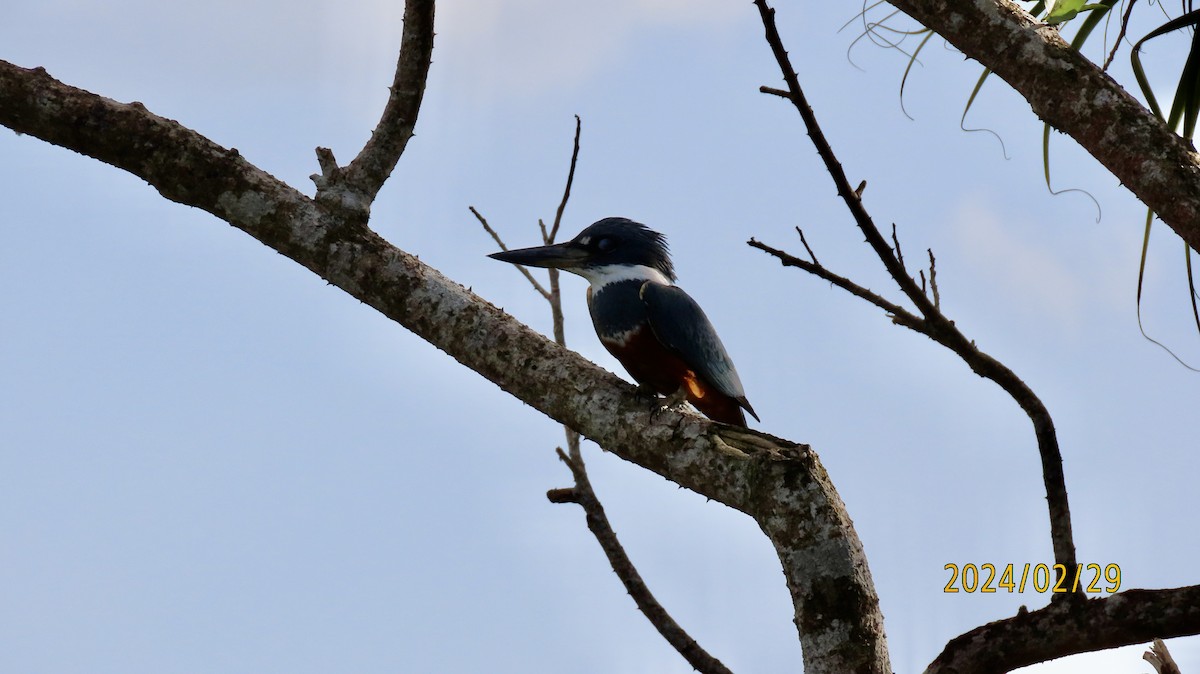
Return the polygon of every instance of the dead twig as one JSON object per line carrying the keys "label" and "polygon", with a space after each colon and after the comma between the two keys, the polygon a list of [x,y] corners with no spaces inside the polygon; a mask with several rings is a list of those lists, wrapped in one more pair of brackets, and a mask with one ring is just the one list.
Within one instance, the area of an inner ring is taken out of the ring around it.
{"label": "dead twig", "polygon": [[570,457],[559,448],[557,455],[570,469],[575,480],[574,488],[550,490],[546,495],[553,503],[576,503],[584,509],[588,527],[602,548],[611,566],[638,607],[668,643],[680,653],[693,668],[702,674],[732,674],[725,665],[702,648],[667,612],[654,596],[625,552],[608,520],[603,507],[592,488],[581,457]]}

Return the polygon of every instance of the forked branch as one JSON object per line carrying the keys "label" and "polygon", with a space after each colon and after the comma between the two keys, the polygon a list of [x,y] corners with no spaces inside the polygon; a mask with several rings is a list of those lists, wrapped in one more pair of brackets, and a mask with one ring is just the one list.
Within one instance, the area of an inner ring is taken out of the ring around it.
{"label": "forked branch", "polygon": [[[569,467],[575,482],[574,487],[554,489],[547,492],[547,498],[554,503],[576,503],[584,510],[588,528],[599,543],[617,577],[637,606],[660,634],[700,674],[732,674],[719,660],[711,655],[677,623],[655,597],[626,553],[608,519],[603,506],[591,485],[581,451],[580,435],[569,426],[563,424],[568,450],[556,449],[558,456]],[[520,270],[551,307],[555,340],[560,346],[566,347],[564,318],[562,310],[559,269],[549,268],[550,290],[546,291],[525,267],[517,265]],[[581,121],[577,114],[573,147],[565,188],[557,209],[553,226],[548,230],[542,220],[538,220],[543,244],[554,244],[570,194],[580,151]],[[502,238],[473,206],[469,208],[495,242],[504,250],[508,249]]]}
{"label": "forked branch", "polygon": [[[925,335],[954,352],[976,373],[995,382],[1012,397],[1031,419],[1038,445],[1049,511],[1052,546],[1056,563],[1073,570],[1077,564],[1061,455],[1052,419],[1045,405],[1020,378],[1002,363],[981,351],[941,312],[935,286],[933,298],[907,271],[900,255],[899,241],[893,230],[893,246],[882,234],[867,211],[858,191],[853,189],[823,132],[801,88],[774,21],[774,10],[768,7],[765,0],[755,0],[766,31],[766,38],[772,49],[787,85],[787,91],[764,88],[765,93],[781,95],[791,101],[799,113],[811,139],[835,183],[837,190],[867,241],[904,294],[918,311],[914,314],[814,262],[804,261],[752,240],[749,244],[774,255],[786,265],[798,267],[825,279],[887,311],[895,322]],[[934,272],[934,258],[930,252],[930,279]]]}

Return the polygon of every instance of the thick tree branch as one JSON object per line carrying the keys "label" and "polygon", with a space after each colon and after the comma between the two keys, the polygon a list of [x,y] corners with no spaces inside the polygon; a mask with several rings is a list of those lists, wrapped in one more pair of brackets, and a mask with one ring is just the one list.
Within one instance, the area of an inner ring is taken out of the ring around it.
{"label": "thick tree branch", "polygon": [[795,609],[807,673],[890,672],[877,598],[860,541],[829,477],[809,447],[751,431],[724,427],[691,414],[653,409],[628,383],[551,342],[414,257],[384,241],[354,214],[318,205],[237,155],[175,122],[154,115],[138,104],[122,104],[60,83],[41,70],[27,70],[0,61],[0,124],[123,168],[147,181],[168,199],[210,211],[397,322],[546,415],[577,430],[606,449],[694,491],[751,515],[770,538],[779,555]]}
{"label": "thick tree branch", "polygon": [[0,60],[0,123],[19,133],[32,135],[52,144],[71,149],[144,178],[166,199],[205,210],[241,228],[255,228],[274,243],[273,247],[285,254],[296,253],[305,243],[291,239],[297,231],[319,229],[316,210],[306,196],[246,161],[235,148],[224,148],[175,122],[150,113],[140,102],[124,104],[58,82],[41,68],[25,69]]}
{"label": "thick tree branch", "polygon": [[894,5],[1005,80],[1029,102],[1034,112],[1053,127],[1073,137],[1195,250],[1200,251],[1200,155],[1091,61],[1070,47],[1056,28],[1042,24],[1010,0],[888,0]]}
{"label": "thick tree branch", "polygon": [[1014,617],[984,625],[950,641],[942,652],[926,670],[924,674],[955,674],[966,672],[981,674],[999,674],[1037,663],[1074,654],[1200,633],[1200,585],[1162,590],[1130,590],[1106,598],[1075,602],[1060,602],[1034,612],[1022,612]]}
{"label": "thick tree branch", "polygon": [[[816,274],[887,310],[898,323],[924,334],[959,355],[975,373],[996,383],[1012,397],[1031,419],[1039,450],[1049,513],[1052,545],[1056,563],[1069,570],[1075,568],[1077,563],[1061,455],[1052,418],[1043,403],[1017,375],[1000,362],[978,349],[944,314],[904,268],[897,238],[893,249],[879,230],[863,204],[860,190],[853,189],[807,101],[775,25],[774,12],[763,0],[755,0],[771,47],[788,88],[785,96],[798,111],[815,146],[855,222],[889,273],[921,315],[919,319],[873,293],[831,273]],[[785,263],[816,273],[824,267],[789,256]]]}
{"label": "thick tree branch", "polygon": [[318,189],[317,200],[320,204],[365,217],[379,190],[391,174],[414,131],[431,61],[434,35],[434,0],[408,0],[405,5],[401,46],[393,83],[389,89],[389,97],[380,119],[370,138],[356,158],[346,168],[338,168],[330,150],[319,147],[318,152],[322,173],[313,177]]}

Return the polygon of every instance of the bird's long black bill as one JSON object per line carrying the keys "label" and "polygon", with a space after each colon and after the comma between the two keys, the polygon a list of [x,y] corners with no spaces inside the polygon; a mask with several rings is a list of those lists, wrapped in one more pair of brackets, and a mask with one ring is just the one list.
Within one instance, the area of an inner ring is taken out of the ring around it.
{"label": "bird's long black bill", "polygon": [[586,251],[568,243],[504,251],[491,254],[488,256],[497,260],[525,266],[566,269],[580,266],[587,257]]}

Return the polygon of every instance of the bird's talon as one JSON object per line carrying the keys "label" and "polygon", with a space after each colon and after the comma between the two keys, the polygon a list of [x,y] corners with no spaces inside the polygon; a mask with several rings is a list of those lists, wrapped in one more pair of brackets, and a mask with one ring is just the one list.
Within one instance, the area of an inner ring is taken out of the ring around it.
{"label": "bird's talon", "polygon": [[658,415],[667,410],[679,410],[687,401],[687,392],[686,388],[682,387],[677,391],[661,398],[656,397],[651,412],[652,419],[657,419]]}
{"label": "bird's talon", "polygon": [[662,399],[662,406],[668,408],[675,408],[680,406],[688,400],[686,387],[681,387],[680,389]]}

